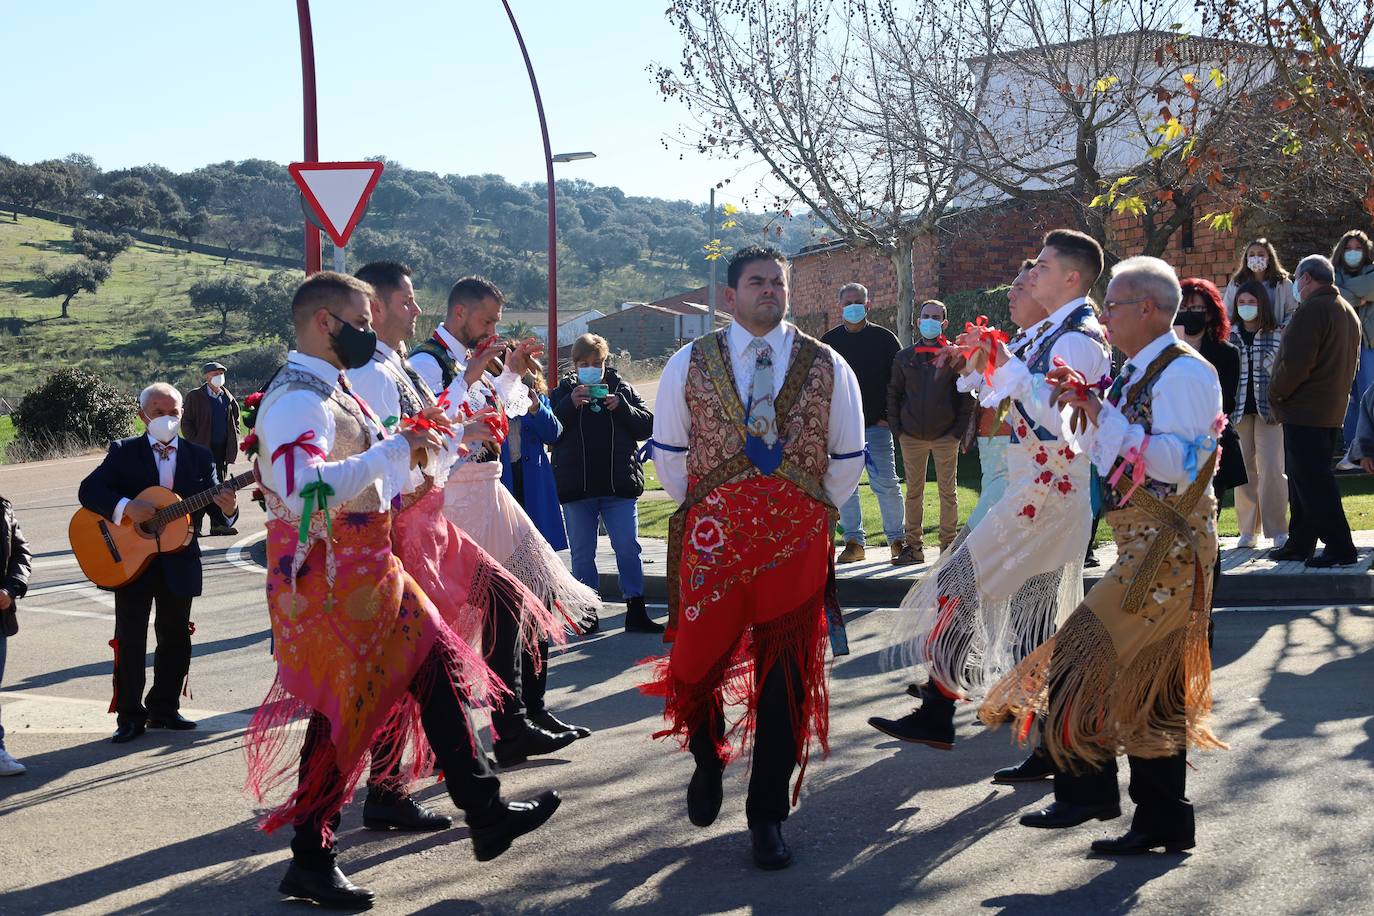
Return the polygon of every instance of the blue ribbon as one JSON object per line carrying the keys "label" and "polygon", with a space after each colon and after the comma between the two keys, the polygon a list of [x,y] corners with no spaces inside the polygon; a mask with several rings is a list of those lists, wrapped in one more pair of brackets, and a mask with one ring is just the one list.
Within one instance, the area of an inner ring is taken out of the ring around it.
{"label": "blue ribbon", "polygon": [[1201,451],[1209,453],[1215,450],[1217,446],[1217,441],[1213,436],[1201,436],[1190,442],[1185,442],[1184,469],[1190,483],[1195,482],[1198,472],[1198,456]]}
{"label": "blue ribbon", "polygon": [[644,444],[636,453],[637,459],[641,463],[653,460],[653,451],[656,449],[666,452],[673,453],[685,453],[689,450],[685,447],[671,446],[656,442],[654,439],[650,438]]}

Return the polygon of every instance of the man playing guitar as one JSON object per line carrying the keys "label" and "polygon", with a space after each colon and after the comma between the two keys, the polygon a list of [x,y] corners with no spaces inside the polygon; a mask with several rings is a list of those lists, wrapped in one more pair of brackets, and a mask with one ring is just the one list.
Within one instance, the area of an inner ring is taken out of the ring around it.
{"label": "man playing guitar", "polygon": [[[179,696],[188,674],[191,654],[191,601],[201,594],[202,579],[200,547],[194,539],[183,551],[160,553],[136,580],[115,590],[114,693],[110,711],[117,713],[117,729],[111,741],[121,744],[140,736],[147,727],[187,730],[197,726],[179,713]],[[126,520],[137,525],[152,519],[158,507],[136,497],[148,487],[161,486],[184,498],[220,485],[209,449],[177,437],[183,398],[174,386],[158,382],[144,389],[139,396],[139,414],[147,433],[112,442],[103,462],[86,477],[78,490],[81,505],[119,525]],[[157,611],[154,626],[157,638],[152,689],[143,697],[148,620],[155,603]],[[238,515],[233,489],[216,493],[213,500],[232,525]]]}

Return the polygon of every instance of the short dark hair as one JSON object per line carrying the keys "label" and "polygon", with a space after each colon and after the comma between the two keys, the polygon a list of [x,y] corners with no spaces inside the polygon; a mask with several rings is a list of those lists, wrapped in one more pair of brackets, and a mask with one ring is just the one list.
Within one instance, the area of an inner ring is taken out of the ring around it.
{"label": "short dark hair", "polygon": [[1036,262],[1035,259],[1027,258],[1022,261],[1018,273],[1026,272],[1034,268]]}
{"label": "short dark hair", "polygon": [[739,280],[743,270],[748,264],[758,261],[773,261],[781,264],[786,268],[789,262],[786,257],[779,249],[769,246],[761,246],[753,245],[741,249],[732,256],[728,264],[727,273],[727,285],[732,289],[738,289]]}
{"label": "short dark hair", "polygon": [[346,306],[354,293],[359,293],[369,300],[377,295],[371,285],[350,275],[329,271],[320,271],[309,276],[296,291],[292,301],[292,314],[294,323],[297,328],[303,327],[319,309],[329,309]]}
{"label": "short dark hair", "polygon": [[946,319],[948,318],[948,308],[943,301],[936,299],[926,299],[915,310],[913,314],[913,322],[920,321],[920,316],[926,306],[931,305],[938,306],[942,311]]}
{"label": "short dark hair", "polygon": [[451,289],[447,301],[447,307],[450,312],[458,305],[466,307],[480,305],[486,298],[494,298],[498,304],[504,304],[505,300],[504,293],[491,281],[479,275],[469,275],[458,280]]}
{"label": "short dark hair", "polygon": [[1084,233],[1075,230],[1057,229],[1046,233],[1043,240],[1043,246],[1054,248],[1059,256],[1070,262],[1086,281],[1084,289],[1091,289],[1096,283],[1104,268],[1104,256],[1102,248],[1096,240]]}
{"label": "short dark hair", "polygon": [[402,279],[413,277],[412,269],[400,262],[388,260],[370,262],[356,271],[354,277],[372,286],[378,299],[384,299],[401,286]]}

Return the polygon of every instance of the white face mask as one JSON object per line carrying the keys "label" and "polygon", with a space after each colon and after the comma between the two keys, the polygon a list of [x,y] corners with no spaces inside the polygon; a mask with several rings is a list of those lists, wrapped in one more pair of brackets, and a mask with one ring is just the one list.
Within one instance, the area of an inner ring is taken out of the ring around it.
{"label": "white face mask", "polygon": [[148,432],[158,441],[164,444],[168,444],[176,438],[179,428],[179,421],[177,417],[164,415],[155,418],[147,423]]}
{"label": "white face mask", "polygon": [[221,373],[210,377],[209,382],[214,388],[223,388],[225,383],[225,375]]}
{"label": "white face mask", "polygon": [[1247,265],[1250,270],[1255,273],[1260,273],[1266,270],[1268,263],[1268,257],[1263,255],[1255,256],[1252,255],[1247,258]]}
{"label": "white face mask", "polygon": [[1243,304],[1237,306],[1237,312],[1239,317],[1244,321],[1253,321],[1258,317],[1259,311],[1258,305],[1252,304]]}
{"label": "white face mask", "polygon": [[1361,264],[1364,259],[1364,252],[1360,250],[1346,250],[1342,255],[1345,265],[1351,269],[1355,269]]}

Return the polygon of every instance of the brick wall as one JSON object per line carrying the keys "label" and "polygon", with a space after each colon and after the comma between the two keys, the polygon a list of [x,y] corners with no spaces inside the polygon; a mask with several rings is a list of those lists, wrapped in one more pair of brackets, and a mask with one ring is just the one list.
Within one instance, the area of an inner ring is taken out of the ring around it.
{"label": "brick wall", "polygon": [[628,351],[634,359],[652,358],[671,352],[679,346],[675,332],[675,316],[658,310],[634,308],[619,312],[588,322],[588,332],[605,337],[612,351]]}
{"label": "brick wall", "polygon": [[892,327],[890,316],[884,321],[885,315],[895,315],[896,279],[892,263],[886,255],[866,249],[841,248],[799,254],[791,259],[790,294],[791,320],[808,333],[819,336],[840,322],[839,288],[849,282],[860,282],[868,288],[870,300],[876,306],[874,320]]}
{"label": "brick wall", "polygon": [[941,294],[991,288],[1008,284],[1014,279],[1019,265],[1024,259],[1036,257],[1041,250],[1043,235],[1051,229],[1074,225],[1067,208],[1057,205],[1015,202],[954,215],[940,224],[939,241],[938,288]]}

